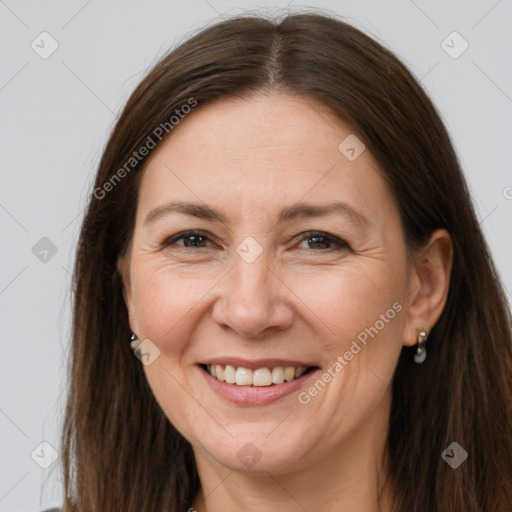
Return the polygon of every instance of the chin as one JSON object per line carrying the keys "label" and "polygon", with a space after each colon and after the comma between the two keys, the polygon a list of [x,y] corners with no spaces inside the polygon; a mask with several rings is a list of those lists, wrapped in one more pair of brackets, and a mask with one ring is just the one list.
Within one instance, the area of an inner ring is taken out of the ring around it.
{"label": "chin", "polygon": [[220,464],[234,471],[256,474],[269,472],[275,474],[290,472],[290,468],[298,469],[300,462],[307,453],[312,453],[314,446],[305,446],[304,441],[304,436],[297,431],[293,435],[285,428],[275,430],[251,426],[239,429],[239,431],[231,437],[220,440],[210,439],[207,443],[201,442],[197,443],[211,457]]}

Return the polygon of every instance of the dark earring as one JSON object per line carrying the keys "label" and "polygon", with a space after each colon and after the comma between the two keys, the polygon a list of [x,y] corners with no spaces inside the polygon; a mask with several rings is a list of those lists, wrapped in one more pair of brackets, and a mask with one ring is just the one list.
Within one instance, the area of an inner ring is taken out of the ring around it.
{"label": "dark earring", "polygon": [[418,335],[417,342],[417,347],[416,352],[414,355],[414,360],[418,365],[424,362],[427,356],[427,352],[425,347],[425,343],[428,337],[427,331],[423,327]]}

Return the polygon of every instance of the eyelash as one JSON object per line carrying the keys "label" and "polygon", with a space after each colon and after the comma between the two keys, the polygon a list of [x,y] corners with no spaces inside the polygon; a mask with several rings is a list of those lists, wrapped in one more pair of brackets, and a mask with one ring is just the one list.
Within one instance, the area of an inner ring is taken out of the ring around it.
{"label": "eyelash", "polygon": [[[300,241],[316,238],[326,238],[329,242],[335,246],[323,250],[319,250],[320,252],[324,252],[348,250],[352,250],[349,244],[342,239],[334,235],[325,232],[317,231],[310,231],[302,234]],[[205,232],[198,230],[192,230],[179,233],[165,240],[162,245],[163,249],[175,244],[177,241],[193,237],[200,237],[207,240],[211,240]],[[181,247],[186,250],[190,250],[195,252],[195,248],[182,245]],[[196,247],[199,249],[206,248],[204,247]],[[316,249],[312,249],[311,250],[316,251]]]}

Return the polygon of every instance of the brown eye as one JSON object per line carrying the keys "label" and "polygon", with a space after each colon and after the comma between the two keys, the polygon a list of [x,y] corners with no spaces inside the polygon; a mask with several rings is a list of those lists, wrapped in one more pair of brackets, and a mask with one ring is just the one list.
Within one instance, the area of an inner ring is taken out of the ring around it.
{"label": "brown eye", "polygon": [[[188,231],[186,232],[180,233],[168,239],[163,243],[163,247],[168,247],[172,245],[179,246],[186,248],[204,248],[207,241],[211,239],[202,232],[196,231]],[[183,244],[176,242],[182,241],[183,239]]]}
{"label": "brown eye", "polygon": [[310,232],[305,234],[300,240],[305,241],[309,244],[307,248],[315,250],[330,250],[328,249],[337,250],[350,249],[350,246],[343,240],[333,235],[327,233],[321,232]]}

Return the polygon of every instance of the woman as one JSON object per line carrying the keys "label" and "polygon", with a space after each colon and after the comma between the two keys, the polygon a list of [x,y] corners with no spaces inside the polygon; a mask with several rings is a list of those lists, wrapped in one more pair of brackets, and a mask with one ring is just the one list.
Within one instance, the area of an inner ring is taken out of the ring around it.
{"label": "woman", "polygon": [[74,316],[70,384],[63,435],[65,495],[63,511],[314,511],[512,511],[512,338],[507,304],[448,135],[432,103],[411,74],[388,50],[345,22],[319,14],[293,14],[278,22],[256,17],[233,18],[203,30],[163,58],[133,92],[105,148],[81,232],[74,274]]}

